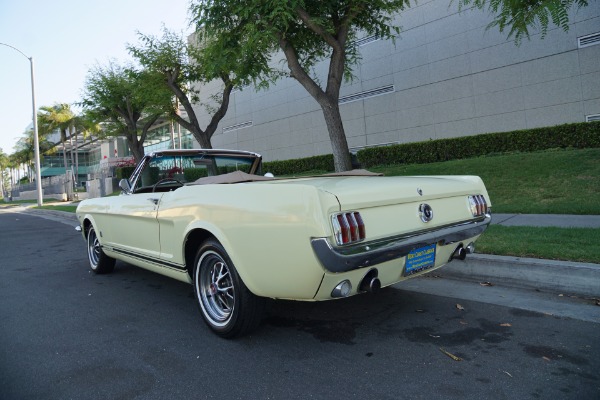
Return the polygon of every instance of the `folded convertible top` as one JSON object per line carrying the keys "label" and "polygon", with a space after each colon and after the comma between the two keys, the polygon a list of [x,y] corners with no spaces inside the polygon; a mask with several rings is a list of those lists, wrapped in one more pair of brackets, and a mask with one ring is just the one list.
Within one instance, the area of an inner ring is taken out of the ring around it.
{"label": "folded convertible top", "polygon": [[[275,180],[278,178],[250,174],[240,171],[236,171],[229,173],[215,176],[203,177],[189,184],[195,185],[218,184],[227,184],[262,181],[270,181]],[[381,176],[384,174],[375,173],[362,169],[357,169],[349,171],[320,175],[321,177],[366,176]],[[300,178],[307,178],[306,175]]]}

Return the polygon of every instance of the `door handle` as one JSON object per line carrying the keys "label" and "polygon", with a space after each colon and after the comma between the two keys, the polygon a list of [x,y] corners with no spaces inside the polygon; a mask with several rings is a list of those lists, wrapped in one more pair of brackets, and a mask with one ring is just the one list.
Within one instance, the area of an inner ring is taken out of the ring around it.
{"label": "door handle", "polygon": [[156,205],[159,203],[159,199],[157,198],[148,198],[147,200],[151,201],[152,202]]}

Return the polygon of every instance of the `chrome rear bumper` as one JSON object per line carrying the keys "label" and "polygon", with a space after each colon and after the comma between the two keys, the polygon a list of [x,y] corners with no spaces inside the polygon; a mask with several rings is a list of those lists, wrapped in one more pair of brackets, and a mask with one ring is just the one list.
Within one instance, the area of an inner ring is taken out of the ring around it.
{"label": "chrome rear bumper", "polygon": [[491,215],[487,214],[485,217],[427,230],[419,231],[368,242],[362,242],[354,245],[341,247],[334,247],[327,238],[315,238],[311,240],[311,244],[317,257],[325,269],[330,272],[336,273],[349,271],[365,267],[369,267],[406,256],[412,250],[435,243],[439,245],[446,245],[465,240],[480,234],[485,230],[491,221]]}

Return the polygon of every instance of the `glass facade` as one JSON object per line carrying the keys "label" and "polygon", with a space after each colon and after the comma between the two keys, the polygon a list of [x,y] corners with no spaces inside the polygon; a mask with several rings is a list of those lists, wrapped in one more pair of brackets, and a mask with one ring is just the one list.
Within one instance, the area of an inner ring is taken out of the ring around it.
{"label": "glass facade", "polygon": [[[106,139],[97,142],[88,151],[78,151],[78,181],[82,181],[88,179],[90,174],[94,175],[99,173],[101,168],[101,162],[103,159],[122,158],[127,157],[132,155],[126,140],[124,137]],[[150,130],[145,141],[144,152],[149,153],[160,150],[177,148],[186,149],[190,149],[194,148],[194,140],[190,132],[181,127],[179,136],[177,132],[177,125],[174,126],[174,145],[171,136],[171,123],[165,123]],[[53,154],[43,155],[41,160],[42,166],[42,176],[65,175],[64,159],[61,151]],[[72,162],[70,152],[67,150],[67,169],[75,169],[75,161]],[[114,165],[109,163],[109,167],[114,169]]]}
{"label": "glass facade", "polygon": [[[95,152],[78,152],[78,166],[89,166],[94,165],[99,163],[100,159],[100,152],[99,151]],[[41,162],[43,167],[54,168],[64,168],[64,159],[62,153],[57,153],[51,156],[47,155],[43,155]],[[68,151],[67,156],[67,165],[70,169],[72,163],[71,160],[71,155]]]}
{"label": "glass facade", "polygon": [[[174,148],[171,138],[171,128],[170,124],[165,124],[149,131],[144,147],[145,153],[149,153],[155,151],[167,149],[179,148],[179,140],[176,128],[175,130],[174,136],[175,144]],[[193,137],[189,131],[181,127],[181,149],[189,149],[193,148]]]}

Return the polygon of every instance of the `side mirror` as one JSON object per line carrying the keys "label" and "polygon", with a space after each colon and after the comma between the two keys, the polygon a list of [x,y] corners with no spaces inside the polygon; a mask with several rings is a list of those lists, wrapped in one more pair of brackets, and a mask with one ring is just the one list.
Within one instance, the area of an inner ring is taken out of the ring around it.
{"label": "side mirror", "polygon": [[129,181],[126,179],[121,179],[119,183],[119,187],[125,192],[127,193],[131,192],[131,187]]}

